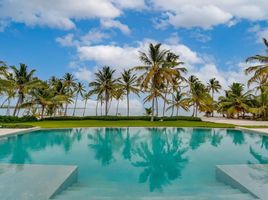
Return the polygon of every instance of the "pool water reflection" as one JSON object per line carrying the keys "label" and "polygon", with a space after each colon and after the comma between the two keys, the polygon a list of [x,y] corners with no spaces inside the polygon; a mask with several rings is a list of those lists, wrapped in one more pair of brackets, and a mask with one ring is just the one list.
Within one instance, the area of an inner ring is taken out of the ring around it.
{"label": "pool water reflection", "polygon": [[208,191],[208,186],[215,185],[217,182],[215,178],[215,166],[222,164],[246,164],[250,163],[259,164],[268,164],[268,137],[262,136],[255,134],[246,134],[240,130],[224,129],[166,128],[89,128],[87,129],[45,130],[36,131],[30,134],[16,136],[5,138],[0,141],[0,162],[22,164],[26,163],[41,164],[53,164],[78,165],[79,171],[79,183],[83,184],[86,188],[93,185],[99,188],[103,188],[113,185],[113,187],[120,188],[122,194],[160,194],[168,193],[189,194]]}

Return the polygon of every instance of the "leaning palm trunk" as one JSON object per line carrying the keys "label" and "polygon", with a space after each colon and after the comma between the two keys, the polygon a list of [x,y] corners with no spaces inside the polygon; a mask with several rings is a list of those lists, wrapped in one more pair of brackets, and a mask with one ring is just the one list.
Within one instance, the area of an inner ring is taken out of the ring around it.
{"label": "leaning palm trunk", "polygon": [[177,117],[179,113],[179,107],[177,107],[176,114]]}
{"label": "leaning palm trunk", "polygon": [[8,102],[6,114],[8,116],[10,116],[10,108],[11,100],[12,99],[8,98]]}
{"label": "leaning palm trunk", "polygon": [[[172,106],[171,117],[173,117],[174,111],[174,106]],[[172,103],[174,100],[174,96],[172,94]]]}
{"label": "leaning palm trunk", "polygon": [[155,101],[156,111],[156,115],[158,118],[158,98],[156,96]]}
{"label": "leaning palm trunk", "polygon": [[75,116],[77,103],[78,97],[78,92],[76,96],[75,104],[73,112],[73,116]]}
{"label": "leaning palm trunk", "polygon": [[17,113],[19,113],[19,106],[22,100],[22,97],[19,93],[19,96],[14,110],[13,115],[14,116],[16,116]]}
{"label": "leaning palm trunk", "polygon": [[83,116],[85,116],[86,107],[87,103],[87,100],[85,100],[84,111],[83,112]]}
{"label": "leaning palm trunk", "polygon": [[99,100],[97,100],[96,105],[96,110],[95,113],[96,111],[96,116],[98,116],[98,108]]}
{"label": "leaning palm trunk", "polygon": [[67,116],[68,104],[67,102],[65,106],[64,116]]}

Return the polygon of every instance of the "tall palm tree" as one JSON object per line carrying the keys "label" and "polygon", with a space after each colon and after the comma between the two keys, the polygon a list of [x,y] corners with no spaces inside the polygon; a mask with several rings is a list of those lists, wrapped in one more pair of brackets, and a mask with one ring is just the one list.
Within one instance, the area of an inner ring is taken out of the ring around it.
{"label": "tall palm tree", "polygon": [[122,101],[124,94],[125,96],[124,90],[120,87],[119,87],[114,95],[115,100],[117,100],[116,113],[116,117],[119,113],[118,114],[119,107],[119,103],[121,99]]}
{"label": "tall palm tree", "polygon": [[11,66],[12,73],[14,74],[14,79],[12,80],[14,85],[15,90],[18,97],[18,99],[14,110],[13,115],[14,116],[19,113],[19,107],[24,101],[25,97],[31,89],[38,87],[41,83],[41,82],[38,78],[34,77],[34,74],[36,70],[32,70],[28,71],[28,69],[27,65],[21,63],[19,68],[14,67],[16,66]]}
{"label": "tall palm tree", "polygon": [[202,82],[200,82],[198,78],[192,75],[193,76],[190,76],[188,80],[190,89],[189,98],[189,103],[190,101],[193,107],[193,112],[192,116],[193,116],[197,117],[198,109],[202,107],[208,98],[210,98],[210,96],[206,87]]}
{"label": "tall palm tree", "polygon": [[129,97],[130,93],[133,93],[138,95],[139,91],[137,82],[137,78],[136,74],[132,74],[132,71],[130,70],[124,70],[122,74],[121,75],[121,79],[119,81],[119,87],[122,88],[123,92],[127,93],[126,94],[127,100],[127,116],[129,116]]}
{"label": "tall palm tree", "polygon": [[[71,74],[70,73],[66,73],[63,77],[63,83],[65,90],[66,95],[68,95],[72,100],[73,94],[73,89],[74,89],[76,85],[76,81],[75,77]],[[67,115],[68,105],[70,103],[66,102],[65,107],[64,115],[66,116]]]}
{"label": "tall palm tree", "polygon": [[178,75],[178,72],[174,69],[162,66],[165,62],[166,64],[166,57],[169,52],[168,50],[162,49],[161,50],[161,45],[160,43],[155,45],[151,44],[150,43],[148,52],[140,52],[140,59],[143,64],[145,64],[145,66],[140,66],[134,67],[134,71],[135,70],[143,71],[143,73],[139,78],[140,83],[141,81],[141,89],[142,89],[150,94],[145,98],[145,102],[150,101],[152,102],[152,110],[151,121],[155,120],[154,119],[156,98],[160,96],[165,100],[166,100],[162,94],[161,91],[161,87],[165,80],[172,82],[174,76]]}
{"label": "tall palm tree", "polygon": [[77,103],[77,102],[79,95],[82,97],[84,92],[86,91],[85,88],[84,84],[80,82],[78,82],[75,86],[74,88],[76,92],[76,96],[74,109],[73,112],[73,116],[75,116],[76,109]]}
{"label": "tall palm tree", "polygon": [[[252,56],[246,59],[246,62],[255,62],[259,63],[259,64],[248,67],[245,71],[246,76],[247,75],[253,73],[254,73],[252,77],[249,79],[248,83],[250,84],[256,80],[259,76],[266,75],[268,74],[268,56],[266,55],[254,55],[256,56]],[[264,37],[263,39],[263,41],[265,45],[268,51],[268,42]]]}
{"label": "tall palm tree", "polygon": [[176,116],[178,116],[179,108],[181,108],[185,110],[186,111],[190,110],[189,109],[189,102],[187,98],[186,99],[187,94],[182,92],[179,92],[179,91],[175,93],[173,100],[171,103],[171,104],[167,109],[167,110],[171,109],[176,108]]}
{"label": "tall palm tree", "polygon": [[105,116],[109,115],[108,114],[108,104],[112,97],[116,92],[118,79],[115,79],[114,76],[115,70],[113,70],[108,66],[104,66],[103,68],[96,73],[95,74],[96,77],[95,81],[92,82],[88,85],[93,88],[91,92],[95,94],[99,97],[102,96],[104,97],[105,105]]}
{"label": "tall palm tree", "polygon": [[8,116],[10,115],[10,111],[11,101],[14,97],[15,99],[16,92],[15,81],[12,73],[5,72],[3,75],[3,79],[1,80],[0,81],[0,85],[4,88],[1,88],[6,97],[6,98],[2,104],[1,106],[2,108],[7,101],[7,108],[6,115]]}
{"label": "tall palm tree", "polygon": [[[166,82],[164,85],[165,89],[164,92],[164,98],[167,99],[167,96],[170,90],[169,86],[172,84],[171,87],[172,85],[171,89],[173,89],[175,85],[175,87],[179,87],[179,84],[181,80],[185,80],[185,78],[181,75],[187,72],[187,69],[184,67],[178,67],[184,64],[184,62],[182,62],[179,60],[179,56],[171,52],[168,52],[166,58],[166,62],[164,63],[164,67],[175,69],[178,73],[176,77],[173,78],[175,79],[171,82],[167,80],[164,82]],[[164,101],[163,110],[163,115],[162,113],[163,118],[165,116],[166,108],[166,102],[168,101]]]}
{"label": "tall palm tree", "polygon": [[83,116],[85,116],[86,106],[87,106],[87,102],[90,98],[92,94],[89,92],[86,93],[82,95],[83,99],[85,102],[84,107]]}
{"label": "tall palm tree", "polygon": [[[212,100],[214,101],[214,93],[216,92],[218,93],[221,88],[221,86],[218,80],[215,79],[217,78],[213,78],[211,79],[210,79],[207,85],[209,91],[211,91]],[[214,116],[214,112],[212,110],[212,117]]]}

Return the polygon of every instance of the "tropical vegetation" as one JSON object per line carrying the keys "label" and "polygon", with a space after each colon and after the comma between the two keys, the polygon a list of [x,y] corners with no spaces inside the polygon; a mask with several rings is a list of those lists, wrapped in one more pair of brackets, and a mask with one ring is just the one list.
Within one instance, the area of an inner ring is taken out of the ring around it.
{"label": "tropical vegetation", "polygon": [[[187,74],[187,65],[181,59],[181,57],[170,50],[166,49],[160,44],[150,44],[147,51],[139,52],[140,66],[128,66],[119,74],[113,67],[107,66],[102,67],[94,74],[93,81],[87,84],[78,81],[73,74],[67,73],[60,77],[53,76],[47,80],[42,80],[36,76],[36,70],[30,69],[25,63],[18,66],[10,66],[1,60],[0,65],[0,87],[1,107],[4,111],[6,116],[33,116],[41,118],[47,118],[61,116],[78,116],[78,109],[82,109],[82,116],[86,116],[87,111],[95,107],[95,116],[124,116],[131,117],[131,97],[142,98],[144,103],[144,115],[150,116],[150,121],[159,120],[159,116],[165,119],[169,116],[176,116],[180,115],[183,109],[187,112],[191,112],[194,117],[204,115],[208,117],[218,115],[230,118],[247,118],[264,120],[268,119],[268,55],[257,55],[247,58],[246,61],[250,65],[245,70],[245,74],[250,76],[247,86],[237,82],[232,83],[229,87],[223,90],[219,80],[212,76],[206,84],[196,76]],[[120,102],[124,102],[125,108],[124,112],[119,112],[119,108]],[[116,104],[116,112],[112,114],[111,109],[112,104]],[[264,39],[264,44],[268,49],[268,41]]]}

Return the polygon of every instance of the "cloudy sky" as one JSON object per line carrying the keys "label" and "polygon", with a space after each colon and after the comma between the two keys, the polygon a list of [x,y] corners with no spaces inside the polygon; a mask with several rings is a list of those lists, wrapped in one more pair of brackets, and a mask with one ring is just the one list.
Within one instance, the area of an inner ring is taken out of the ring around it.
{"label": "cloudy sky", "polygon": [[[189,74],[195,74],[202,80],[206,82],[209,78],[216,77],[225,89],[232,81],[246,82],[247,78],[243,73],[245,66],[244,61],[248,56],[266,52],[261,42],[262,37],[268,37],[268,0],[262,0],[174,0],[146,0],[29,0],[25,1],[19,0],[0,0],[0,60],[4,60],[10,65],[17,65],[22,62],[28,64],[29,67],[37,69],[37,75],[46,80],[52,75],[61,76],[66,72],[72,72],[79,80],[86,81],[92,80],[94,71],[105,64],[119,70],[140,64],[137,58],[139,50],[145,51],[149,42],[160,42],[167,48],[172,50],[180,55],[189,71]],[[139,102],[133,97],[135,104]]]}

